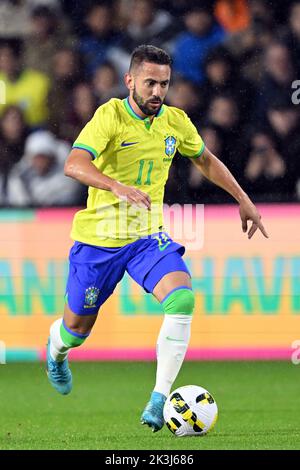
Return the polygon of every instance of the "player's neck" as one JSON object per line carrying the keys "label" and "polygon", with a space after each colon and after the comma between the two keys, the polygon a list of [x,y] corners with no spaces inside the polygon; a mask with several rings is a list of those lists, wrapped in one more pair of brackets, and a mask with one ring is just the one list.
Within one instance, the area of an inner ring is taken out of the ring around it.
{"label": "player's neck", "polygon": [[136,103],[132,97],[133,96],[129,96],[129,103],[135,114],[136,114],[143,119],[150,118],[148,119],[152,122],[155,116],[156,115],[150,115],[150,116],[143,113]]}

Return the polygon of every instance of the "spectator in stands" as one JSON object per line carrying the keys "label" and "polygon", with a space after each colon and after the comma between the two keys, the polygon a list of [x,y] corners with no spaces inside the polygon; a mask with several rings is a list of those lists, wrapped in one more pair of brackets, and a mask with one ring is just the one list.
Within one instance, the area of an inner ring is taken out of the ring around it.
{"label": "spectator in stands", "polygon": [[82,129],[85,125],[92,117],[97,107],[96,97],[95,97],[89,84],[84,82],[80,82],[73,88],[71,105],[66,116],[60,126],[60,136],[72,144],[75,140]]}
{"label": "spectator in stands", "polygon": [[22,60],[22,46],[19,40],[12,40],[0,42],[0,79],[4,82],[6,90],[6,104],[9,105],[13,104],[18,106],[23,110],[26,123],[31,127],[43,126],[47,120],[48,114],[47,100],[50,86],[50,81],[48,77],[37,71],[23,67]]}
{"label": "spectator in stands", "polygon": [[87,33],[79,40],[79,50],[84,58],[87,76],[91,76],[99,66],[108,60],[110,48],[117,45],[121,39],[121,34],[114,28],[113,17],[113,9],[110,3],[106,2],[102,2],[100,3],[94,4],[89,8],[85,18],[85,22],[87,27]]}
{"label": "spectator in stands", "polygon": [[77,37],[81,37],[87,33],[87,28],[85,22],[85,17],[87,6],[91,3],[88,1],[77,1],[74,5],[74,0],[60,0],[61,6],[64,14],[70,22],[72,30]]}
{"label": "spectator in stands", "polygon": [[295,192],[295,182],[291,183],[288,165],[283,156],[279,151],[271,135],[265,132],[257,131],[252,136],[250,140],[250,154],[246,164],[244,186],[247,193],[252,195],[257,201],[271,200],[280,202],[292,198]]}
{"label": "spectator in stands", "polygon": [[220,95],[213,98],[209,105],[207,116],[208,123],[214,126],[223,143],[223,146],[221,158],[225,165],[237,175],[242,174],[244,162],[243,136],[241,135],[240,118],[238,105],[230,95]]}
{"label": "spectator in stands", "polygon": [[123,74],[127,72],[129,66],[130,58],[133,49],[141,44],[151,44],[172,51],[173,43],[178,32],[182,30],[182,23],[179,18],[176,21],[168,11],[155,8],[154,0],[130,0],[131,9],[127,7],[127,26],[124,35],[120,44],[112,49],[110,53],[110,60],[113,64],[118,72],[120,79],[122,79]]}
{"label": "spectator in stands", "polygon": [[30,17],[28,5],[28,0],[1,0],[0,5],[0,38],[13,38],[18,37],[23,38],[29,31],[29,19]]}
{"label": "spectator in stands", "polygon": [[249,26],[250,18],[249,6],[247,0],[217,0],[215,4],[215,15],[218,21],[221,25],[227,32],[232,33],[245,30]]}
{"label": "spectator in stands", "polygon": [[279,98],[281,97],[287,101],[291,101],[291,82],[296,78],[296,73],[292,62],[290,53],[287,47],[280,43],[273,43],[266,48],[264,55],[264,71],[262,81],[258,91],[258,100],[256,104],[257,108],[257,115],[260,120],[265,119],[266,113],[266,109]]}
{"label": "spectator in stands", "polygon": [[27,138],[25,145],[25,155],[12,171],[8,179],[7,191],[8,197],[8,201],[11,206],[20,206],[24,207],[29,206],[53,206],[72,205],[77,204],[81,189],[81,187],[76,181],[64,176],[64,166],[65,160],[70,150],[70,146],[64,142],[57,140],[54,135],[47,131],[36,131]]}
{"label": "spectator in stands", "polygon": [[0,120],[0,205],[4,205],[7,201],[6,197],[7,193],[7,182],[9,174],[14,165],[20,160],[24,152],[24,144],[28,131],[25,124],[22,111],[17,106],[11,106],[6,108]]}
{"label": "spectator in stands", "polygon": [[[260,138],[257,145],[256,133],[251,141],[255,151],[250,156],[245,173],[248,180],[253,179],[252,192],[260,195],[265,200],[271,193],[273,200],[291,200],[295,197],[296,185],[300,172],[299,156],[300,152],[299,130],[300,120],[300,112],[298,106],[294,106],[291,102],[289,97],[278,95],[270,105],[266,112],[267,120],[265,128],[261,131],[257,131]],[[268,136],[266,144],[266,137],[262,144],[261,134]],[[265,186],[263,189],[264,179],[267,179]],[[258,154],[262,155],[260,159]],[[272,153],[270,148],[272,145]]]}
{"label": "spectator in stands", "polygon": [[236,65],[232,57],[226,49],[222,47],[218,47],[209,52],[205,61],[205,73],[206,79],[201,88],[201,95],[206,109],[208,105],[215,96],[221,94],[229,94],[234,97],[235,101],[238,103],[240,115],[244,122],[248,124],[249,118],[251,119],[253,104],[256,97],[256,91],[253,85],[247,80],[241,77],[239,73],[239,69]]}
{"label": "spectator in stands", "polygon": [[263,56],[264,50],[274,39],[274,25],[273,10],[268,4],[267,0],[248,0],[251,21],[247,29],[229,36],[224,43],[240,66],[241,75],[250,80],[256,83],[260,82],[263,72]]}
{"label": "spectator in stands", "polygon": [[132,0],[132,7],[128,12],[128,18],[129,22],[126,31],[126,35],[123,41],[126,45],[128,52],[132,51],[137,46],[142,43],[150,43],[154,45],[160,45],[160,47],[166,47],[166,45],[176,34],[180,29],[181,25],[174,22],[171,14],[166,11],[155,8],[154,0]]}
{"label": "spectator in stands", "polygon": [[201,120],[201,116],[203,105],[200,99],[199,91],[196,85],[192,82],[188,80],[182,79],[177,79],[174,83],[170,89],[167,99],[167,104],[171,106],[178,107],[186,112],[193,122],[197,122]]}
{"label": "spectator in stands", "polygon": [[106,102],[113,97],[118,98],[123,98],[127,96],[128,90],[123,86],[119,84],[119,80],[117,72],[114,66],[111,63],[107,62],[97,68],[95,71],[92,79],[93,91],[97,99],[97,104],[100,105]]}
{"label": "spectator in stands", "polygon": [[212,6],[197,6],[197,4],[190,7],[184,17],[184,23],[187,30],[178,35],[174,45],[174,71],[183,77],[190,80],[199,85],[204,81],[204,73],[203,66],[206,55],[212,48],[223,42],[226,36],[224,31],[214,18],[212,11]]}
{"label": "spectator in stands", "polygon": [[82,78],[82,68],[79,55],[72,49],[65,47],[63,47],[55,53],[52,59],[52,83],[49,98],[49,129],[62,139],[67,137],[64,133],[65,125],[65,121],[70,112],[70,109],[72,105],[72,99],[75,86],[79,83]]}
{"label": "spectator in stands", "polygon": [[295,183],[300,173],[299,171],[300,167],[299,163],[300,147],[299,133],[300,123],[300,112],[299,107],[292,104],[289,98],[281,98],[279,95],[270,106],[267,112],[268,128],[273,138],[280,153],[284,159],[287,169],[287,175],[289,179],[289,193],[293,195]]}
{"label": "spectator in stands", "polygon": [[285,29],[281,37],[283,41],[289,49],[292,56],[293,64],[294,62],[298,75],[300,71],[300,0],[292,3],[289,14],[289,18],[288,25]]}
{"label": "spectator in stands", "polygon": [[66,22],[62,16],[58,17],[54,9],[46,6],[37,6],[31,11],[30,28],[30,32],[24,43],[24,50],[23,59],[26,67],[37,70],[50,76],[52,72],[52,60],[53,56],[60,48],[70,46],[74,43],[74,38],[72,38],[68,32]]}

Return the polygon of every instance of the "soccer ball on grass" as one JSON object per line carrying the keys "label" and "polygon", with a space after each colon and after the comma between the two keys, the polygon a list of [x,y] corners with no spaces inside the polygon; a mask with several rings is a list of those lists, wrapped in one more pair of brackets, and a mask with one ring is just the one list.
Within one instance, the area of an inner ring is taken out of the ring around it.
{"label": "soccer ball on grass", "polygon": [[215,401],[211,394],[205,389],[199,386],[193,385],[188,385],[176,389],[169,395],[165,403],[163,413],[165,422],[170,431],[177,436],[201,436],[207,434],[214,426],[218,417],[218,409]]}

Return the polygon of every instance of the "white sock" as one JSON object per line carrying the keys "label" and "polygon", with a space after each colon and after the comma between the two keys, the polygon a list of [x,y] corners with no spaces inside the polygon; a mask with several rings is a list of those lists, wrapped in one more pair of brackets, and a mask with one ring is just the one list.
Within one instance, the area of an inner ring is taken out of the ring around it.
{"label": "white sock", "polygon": [[167,396],[169,395],[172,386],[177,376],[183,362],[190,338],[192,315],[173,315],[165,314],[164,320],[160,330],[157,342],[157,366],[156,383],[153,391],[159,392]]}
{"label": "white sock", "polygon": [[62,322],[62,318],[60,318],[53,323],[50,328],[50,354],[53,359],[58,362],[62,362],[67,356],[70,348],[69,347],[65,345],[61,338],[60,330]]}

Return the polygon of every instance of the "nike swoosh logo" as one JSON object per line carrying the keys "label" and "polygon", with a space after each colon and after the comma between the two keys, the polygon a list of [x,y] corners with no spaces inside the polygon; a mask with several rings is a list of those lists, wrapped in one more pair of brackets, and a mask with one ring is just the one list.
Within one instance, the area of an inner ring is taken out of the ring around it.
{"label": "nike swoosh logo", "polygon": [[184,340],[180,339],[170,338],[172,337],[167,336],[166,339],[171,341],[184,342]]}
{"label": "nike swoosh logo", "polygon": [[171,242],[169,241],[164,245],[160,246],[159,249],[161,251],[165,250]]}
{"label": "nike swoosh logo", "polygon": [[125,147],[137,144],[138,143],[140,142],[127,142],[123,141],[121,144],[121,147]]}

